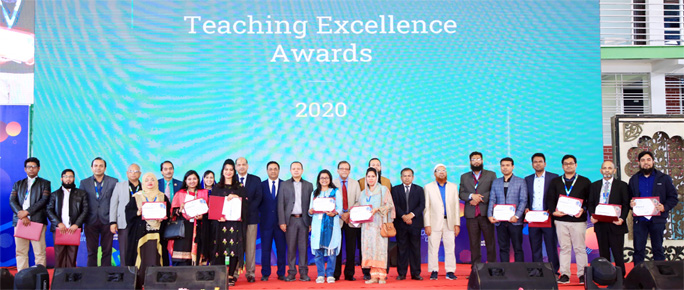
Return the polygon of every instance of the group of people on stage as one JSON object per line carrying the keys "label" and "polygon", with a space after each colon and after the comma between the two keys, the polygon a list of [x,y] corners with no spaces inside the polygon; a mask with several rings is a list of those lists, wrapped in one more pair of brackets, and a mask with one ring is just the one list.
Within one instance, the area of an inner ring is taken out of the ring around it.
{"label": "group of people on stage", "polygon": [[[464,202],[464,213],[473,263],[482,262],[481,241],[483,235],[487,251],[487,262],[496,262],[498,244],[500,262],[510,262],[510,245],[515,262],[523,262],[523,221],[528,211],[545,211],[552,217],[547,227],[529,227],[529,240],[534,262],[543,262],[542,243],[558,276],[558,283],[569,283],[572,249],[575,253],[578,280],[584,282],[584,268],[587,264],[585,237],[589,213],[598,241],[600,255],[610,260],[612,254],[618,267],[625,273],[623,250],[628,209],[635,207],[633,197],[659,197],[658,215],[634,217],[634,264],[644,262],[646,242],[649,235],[654,260],[665,260],[662,244],[664,228],[669,211],[677,205],[677,194],[671,177],[654,168],[654,155],[646,150],[638,155],[640,171],[631,177],[628,184],[614,177],[616,170],[612,161],[604,161],[600,169],[603,179],[593,182],[577,173],[577,159],[569,154],[562,158],[563,175],[547,172],[545,154],[537,153],[531,157],[534,173],[524,178],[514,175],[514,159],[507,157],[500,160],[502,178],[483,168],[483,155],[479,151],[470,153],[470,171],[460,175],[460,185],[447,181],[447,166],[438,163],[433,170],[434,180],[423,187],[413,183],[415,173],[408,167],[401,171],[401,184],[394,186],[382,173],[382,164],[376,157],[370,160],[364,177],[357,181],[349,177],[351,166],[348,161],[339,161],[336,175],[327,170],[319,171],[314,184],[303,179],[304,164],[296,161],[290,164],[291,179],[280,180],[280,166],[275,160],[268,163],[266,181],[248,172],[249,166],[246,158],[226,159],[217,176],[210,169],[201,176],[194,170],[187,171],[182,181],[174,178],[174,166],[169,160],[161,163],[161,180],[151,172],[143,174],[138,164],[131,164],[126,172],[127,180],[121,181],[106,175],[107,162],[98,156],[91,163],[92,176],[82,179],[77,189],[74,170],[66,169],[61,174],[61,186],[52,193],[50,182],[38,176],[40,161],[34,157],[26,159],[23,166],[28,177],[14,183],[10,198],[14,224],[50,223],[50,231],[71,234],[81,229],[85,232],[89,266],[111,266],[113,236],[118,233],[121,265],[137,266],[141,282],[147,266],[225,265],[228,270],[228,283],[233,286],[243,270],[248,282],[255,282],[255,256],[257,230],[261,238],[261,281],[267,281],[271,274],[271,248],[275,242],[277,262],[277,279],[294,282],[298,272],[300,281],[310,281],[308,270],[308,248],[315,257],[318,283],[332,283],[342,278],[342,240],[345,246],[344,280],[354,281],[357,246],[365,283],[386,283],[388,264],[388,237],[395,234],[398,245],[398,280],[406,280],[409,267],[411,279],[422,281],[420,247],[422,231],[428,236],[428,269],[431,281],[438,279],[438,254],[440,242],[444,244],[446,279],[456,279],[455,237],[460,233],[460,201]],[[239,220],[209,220],[207,213],[188,217],[183,204],[194,199],[209,201],[210,196],[225,197],[226,202],[238,197],[243,201]],[[15,237],[18,271],[27,268],[29,243],[33,247],[36,263],[45,265],[45,226],[38,241]],[[78,246],[55,245],[56,267],[75,267]],[[615,222],[600,222],[592,216],[598,204],[613,204],[622,206],[621,216]],[[146,202],[165,202],[167,212],[164,220],[142,219],[142,204]],[[558,199],[563,195],[581,200],[583,205],[578,214],[570,216],[557,209]],[[361,223],[350,220],[350,208],[371,205],[371,220]],[[508,221],[496,220],[493,213],[495,205],[515,205],[515,214]],[[179,239],[164,239],[170,221],[183,224],[185,235]],[[332,198],[336,209],[326,212],[314,212],[313,203],[316,198]],[[98,265],[98,246],[102,254]]]}

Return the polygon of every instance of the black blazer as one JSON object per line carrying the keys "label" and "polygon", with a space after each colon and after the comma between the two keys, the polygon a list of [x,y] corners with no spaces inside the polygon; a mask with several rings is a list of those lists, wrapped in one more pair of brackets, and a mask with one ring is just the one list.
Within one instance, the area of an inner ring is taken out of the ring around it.
{"label": "black blazer", "polygon": [[[672,178],[668,175],[658,170],[653,170],[652,175],[656,176],[653,184],[652,195],[654,197],[659,196],[660,203],[664,205],[665,211],[658,216],[653,216],[650,220],[654,223],[666,223],[670,210],[677,206],[678,202],[678,194],[676,189],[674,186]],[[633,197],[640,197],[641,195],[639,188],[639,176],[643,176],[643,173],[639,172],[630,178],[629,182],[630,192],[630,199]]]}
{"label": "black blazer", "polygon": [[[51,185],[50,181],[37,177],[36,177],[29,193],[30,206],[27,210],[31,221],[42,223],[48,225],[46,207],[48,203],[51,189]],[[28,183],[28,178],[26,178],[16,182],[13,186],[10,196],[10,206],[14,212],[13,219],[13,227],[16,227],[18,221],[17,214],[19,211],[23,210],[23,203],[26,195]]]}
{"label": "black blazer", "polygon": [[[532,207],[534,196],[534,184],[536,173],[525,177],[525,179],[527,186],[528,199],[527,208],[532,211]],[[549,210],[546,202],[549,189],[552,180],[558,176],[557,174],[546,171],[544,178],[545,178],[544,183],[543,210]],[[556,209],[553,209],[549,212],[551,213]]]}
{"label": "black blazer", "polygon": [[[619,226],[612,223],[599,222],[594,225],[595,231],[609,229],[611,233],[623,234],[628,232],[627,223],[627,218],[630,207],[630,201],[628,184],[620,180],[614,178],[611,187],[608,203],[610,204],[621,205],[621,217],[623,221],[622,225]],[[603,184],[602,179],[591,184],[589,197],[587,201],[589,214],[593,214],[597,205],[599,204],[602,193]]]}
{"label": "black blazer", "polygon": [[[411,184],[409,191],[409,199],[408,210],[407,208],[404,183],[398,185],[391,188],[391,193],[396,213],[396,217],[393,222],[398,229],[414,229],[419,230],[423,228],[423,214],[425,207],[425,196],[423,187],[419,186],[415,184]],[[410,213],[415,214],[411,225],[407,225],[400,216]]]}
{"label": "black blazer", "polygon": [[[76,225],[81,228],[87,216],[88,210],[88,200],[86,192],[75,187],[70,194],[69,203],[69,223],[72,225]],[[51,194],[47,208],[47,212],[51,224],[50,229],[53,233],[60,222],[62,224],[62,210],[64,195],[64,193],[61,186]]]}
{"label": "black blazer", "polygon": [[110,202],[112,194],[118,180],[118,179],[105,175],[102,182],[102,191],[99,195],[99,199],[97,196],[94,183],[94,176],[91,176],[85,179],[81,180],[79,189],[87,192],[89,209],[88,210],[88,216],[85,222],[87,224],[93,224],[99,220],[102,224],[109,225],[109,216]]}
{"label": "black blazer", "polygon": [[247,224],[258,224],[260,221],[259,209],[262,199],[262,190],[261,179],[257,176],[250,174],[248,174],[245,181],[246,185],[245,187],[247,200],[249,201],[249,210],[247,220]]}

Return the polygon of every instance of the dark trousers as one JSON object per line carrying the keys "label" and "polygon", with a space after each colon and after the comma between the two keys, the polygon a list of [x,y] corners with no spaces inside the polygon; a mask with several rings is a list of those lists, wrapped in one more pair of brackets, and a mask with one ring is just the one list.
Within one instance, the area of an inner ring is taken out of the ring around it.
{"label": "dark trousers", "polygon": [[611,251],[615,261],[616,266],[622,268],[622,275],[625,276],[625,267],[623,250],[624,252],[624,233],[613,232],[608,224],[601,225],[596,223],[594,226],[594,230],[596,234],[600,256],[607,259],[609,262],[611,259]]}
{"label": "dark trousers", "polygon": [[98,263],[97,259],[98,253],[98,247],[101,247],[102,254],[100,262],[100,266],[111,267],[112,254],[113,234],[111,233],[109,224],[103,224],[99,220],[92,224],[88,224],[84,226],[86,241],[88,255],[87,256],[87,267],[97,267]]}
{"label": "dark trousers", "polygon": [[635,267],[644,261],[646,245],[648,236],[650,235],[652,252],[653,254],[653,260],[660,261],[665,260],[664,251],[662,246],[663,240],[663,234],[665,227],[665,223],[654,223],[651,221],[646,221],[640,220],[640,217],[634,217],[633,231],[634,241],[634,251],[633,258]]}
{"label": "dark trousers", "polygon": [[543,242],[547,252],[548,261],[552,264],[554,270],[558,275],[560,266],[559,263],[558,248],[558,244],[555,227],[544,228],[536,227],[528,227],[529,233],[529,241],[532,254],[533,262],[543,262],[542,243]]}
{"label": "dark trousers", "polygon": [[[347,223],[344,223],[342,227],[342,231],[345,248],[346,259],[344,272],[345,278],[350,279],[354,276],[355,272],[355,260],[357,245],[359,250],[361,249],[360,241],[361,229],[359,228],[353,228],[349,227]],[[341,250],[336,259],[336,263],[335,270],[333,276],[337,279],[339,279],[342,271],[341,267],[342,257],[342,252]]]}
{"label": "dark trousers", "polygon": [[271,257],[273,242],[275,241],[277,264],[277,276],[282,278],[285,274],[286,266],[286,248],[287,250],[285,233],[276,225],[275,225],[269,229],[264,229],[259,226],[261,243],[261,275],[268,278],[271,274]]}
{"label": "dark trousers", "polygon": [[78,246],[54,245],[55,261],[55,268],[71,268],[76,267],[76,263],[78,250]]}
{"label": "dark trousers", "polygon": [[[421,237],[421,229],[419,228],[396,227],[397,231],[396,239],[397,243],[398,251],[397,271],[399,276],[406,276],[408,267],[410,264],[411,274],[412,278],[420,276],[421,270],[421,253],[420,249]],[[402,223],[404,221],[398,221]]]}
{"label": "dark trousers", "polygon": [[294,277],[297,272],[296,264],[297,256],[297,251],[299,256],[299,267],[300,279],[304,277],[308,276],[308,253],[307,249],[308,243],[309,230],[303,218],[297,218],[293,216],[290,219],[286,229],[287,253],[288,267],[289,265],[288,273],[290,277]]}
{"label": "dark trousers", "polygon": [[522,233],[523,225],[515,225],[509,222],[501,222],[497,227],[496,225],[499,248],[500,262],[510,262],[510,245],[512,244],[514,252],[514,262],[524,262],[524,253],[522,247]]}
{"label": "dark trousers", "polygon": [[117,236],[118,234],[119,254],[120,266],[127,266],[126,262],[126,258],[128,238],[128,231],[125,229],[118,229]]}
{"label": "dark trousers", "polygon": [[487,254],[487,262],[496,262],[496,250],[495,229],[494,225],[490,223],[487,217],[483,216],[472,218],[466,218],[466,225],[468,232],[471,254],[471,263],[481,262],[481,236],[484,236]]}

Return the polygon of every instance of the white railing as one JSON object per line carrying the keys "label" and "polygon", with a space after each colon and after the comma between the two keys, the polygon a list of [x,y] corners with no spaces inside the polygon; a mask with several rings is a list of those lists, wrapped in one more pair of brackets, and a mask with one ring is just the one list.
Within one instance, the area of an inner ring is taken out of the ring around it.
{"label": "white railing", "polygon": [[601,46],[650,46],[683,45],[684,25],[684,0],[600,0]]}

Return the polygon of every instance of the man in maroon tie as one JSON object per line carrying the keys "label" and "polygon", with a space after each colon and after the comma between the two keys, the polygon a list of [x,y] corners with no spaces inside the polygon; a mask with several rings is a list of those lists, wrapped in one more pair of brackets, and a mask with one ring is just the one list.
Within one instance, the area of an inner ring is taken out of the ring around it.
{"label": "man in maroon tie", "polygon": [[460,199],[465,202],[464,215],[466,218],[466,225],[468,232],[469,241],[471,253],[471,263],[476,263],[481,262],[481,235],[483,235],[485,241],[487,253],[487,262],[496,262],[495,226],[487,219],[487,213],[490,191],[492,183],[496,178],[496,174],[492,171],[483,169],[483,155],[479,152],[472,152],[470,155],[470,163],[471,171],[463,174],[460,179],[459,194]]}
{"label": "man in maroon tie", "polygon": [[[343,205],[343,213],[341,214],[342,232],[344,236],[346,257],[345,270],[344,269],[345,280],[352,281],[357,280],[353,277],[355,272],[355,260],[357,243],[360,251],[360,237],[361,235],[360,228],[352,226],[349,222],[349,209],[355,205],[361,192],[359,183],[354,179],[349,178],[350,170],[350,164],[346,161],[339,161],[337,170],[339,177],[334,179],[335,186],[342,189]],[[342,250],[336,259],[336,265],[334,273],[335,280],[340,280],[341,272]]]}

